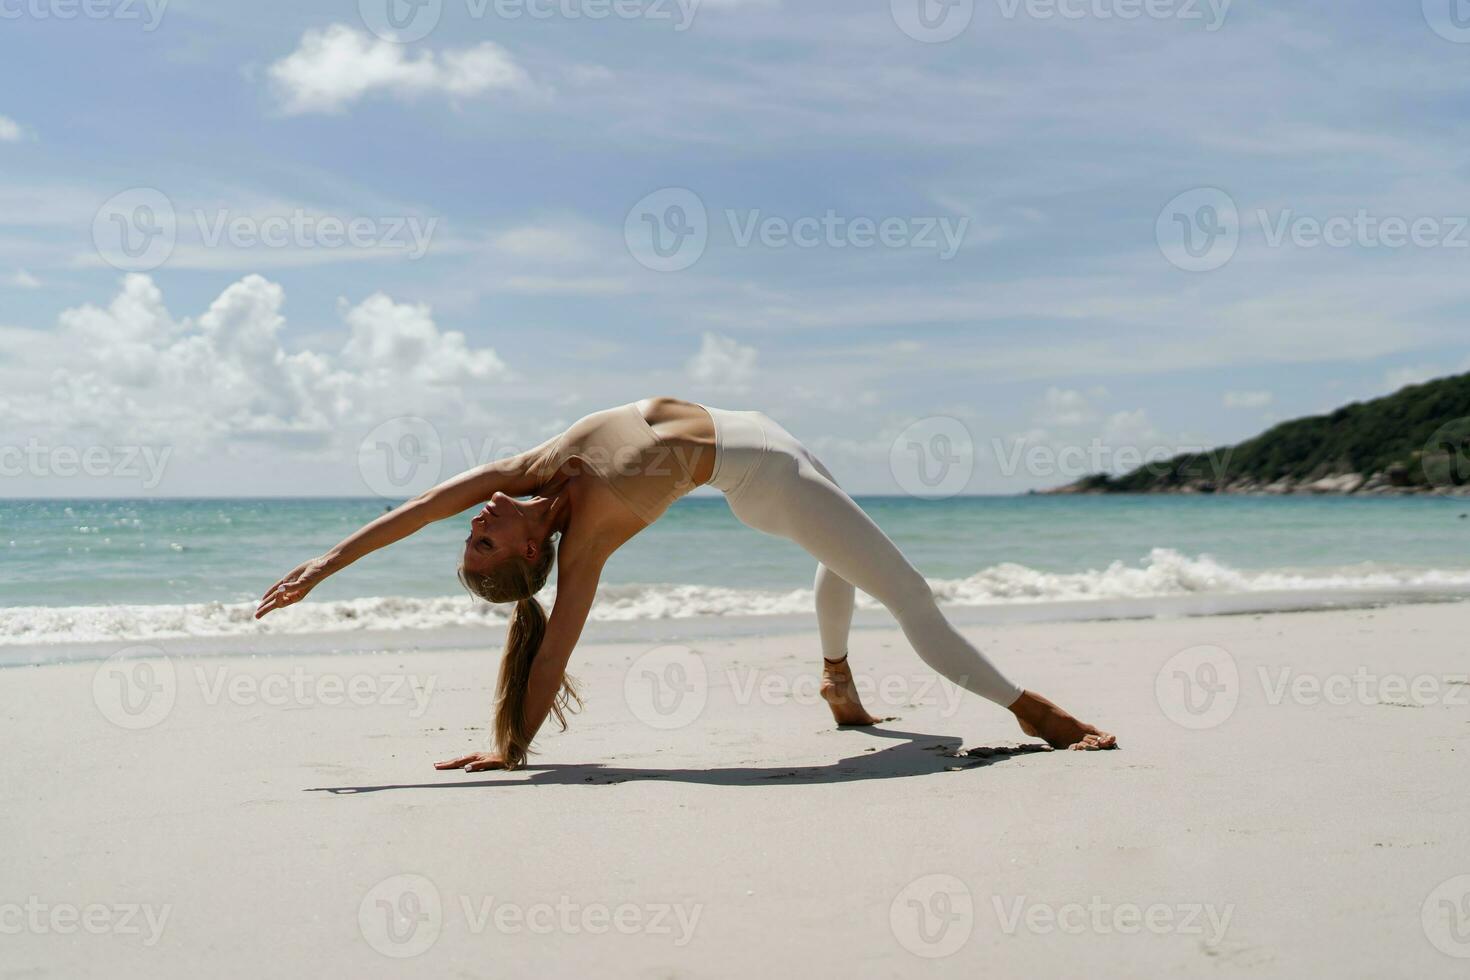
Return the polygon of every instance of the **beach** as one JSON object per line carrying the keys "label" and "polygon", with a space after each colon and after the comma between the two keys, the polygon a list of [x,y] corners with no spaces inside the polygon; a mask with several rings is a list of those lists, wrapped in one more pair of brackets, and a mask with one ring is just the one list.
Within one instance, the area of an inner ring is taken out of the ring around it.
{"label": "beach", "polygon": [[526,770],[508,773],[435,772],[431,762],[484,747],[496,658],[485,648],[252,657],[245,637],[231,656],[175,656],[5,668],[4,849],[0,921],[5,976],[519,976],[538,973],[639,977],[1009,975],[1461,977],[1470,961],[1469,699],[1462,602],[1373,608],[1100,622],[1025,622],[964,628],[1013,678],[1120,736],[1119,752],[1006,752],[1030,742],[997,707],[936,683],[890,623],[854,632],[851,658],[870,710],[893,719],[874,729],[835,729],[816,693],[817,640],[808,627],[724,635],[673,627],[660,641],[590,642],[572,660],[588,702],[566,733],[546,732]]}

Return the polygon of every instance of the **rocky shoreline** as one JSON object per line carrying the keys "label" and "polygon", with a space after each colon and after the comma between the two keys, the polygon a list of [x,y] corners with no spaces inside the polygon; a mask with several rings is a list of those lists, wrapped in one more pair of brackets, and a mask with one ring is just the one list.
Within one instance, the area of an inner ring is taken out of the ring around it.
{"label": "rocky shoreline", "polygon": [[1090,476],[1070,484],[1037,492],[1044,495],[1111,494],[1141,494],[1316,495],[1393,496],[1419,495],[1470,496],[1470,484],[1441,486],[1410,483],[1407,468],[1393,467],[1386,471],[1371,474],[1351,473],[1331,474],[1309,479],[1282,478],[1270,483],[1245,477],[1222,481],[1193,479],[1167,485],[1161,475],[1159,484],[1142,489],[1121,489],[1111,485],[1111,479],[1103,475]]}

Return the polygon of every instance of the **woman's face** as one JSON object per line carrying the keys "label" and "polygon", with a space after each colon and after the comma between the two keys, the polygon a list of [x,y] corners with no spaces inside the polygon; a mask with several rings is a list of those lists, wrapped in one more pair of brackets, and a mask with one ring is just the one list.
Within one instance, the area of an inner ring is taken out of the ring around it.
{"label": "woman's face", "polygon": [[462,565],[468,571],[484,574],[512,556],[519,555],[533,561],[538,551],[536,531],[531,520],[515,499],[497,492],[471,520],[470,533],[466,539]]}

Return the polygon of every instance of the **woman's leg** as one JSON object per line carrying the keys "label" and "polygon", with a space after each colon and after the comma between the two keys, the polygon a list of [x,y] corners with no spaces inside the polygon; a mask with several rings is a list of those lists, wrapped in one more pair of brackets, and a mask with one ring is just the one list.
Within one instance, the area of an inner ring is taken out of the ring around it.
{"label": "woman's leg", "polygon": [[[839,487],[817,460],[795,441],[772,455],[729,502],[737,517],[752,527],[792,539],[822,563],[818,573],[818,612],[825,658],[845,657],[853,586],[874,597],[892,612],[909,642],[927,665],[959,686],[1014,711],[1025,729],[1054,743],[1067,739],[1094,747],[1097,739],[1112,740],[1012,682],[950,624],[938,607],[928,583],[870,517]],[[789,436],[776,426],[773,441]]]}
{"label": "woman's leg", "polygon": [[871,725],[883,720],[872,715],[864,708],[852,677],[847,657],[847,645],[855,602],[855,588],[824,565],[818,564],[814,585],[815,605],[823,657],[823,669],[820,693],[829,706],[838,725]]}
{"label": "woman's leg", "polygon": [[[956,684],[1007,708],[1023,693],[954,628],[942,614],[927,582],[872,519],[808,457],[781,461],[781,467],[771,467],[780,485],[767,484],[767,470],[731,504],[743,521],[790,538],[819,560],[827,576],[834,576],[878,600],[894,615],[907,639],[926,664]],[[832,618],[819,620],[826,659],[845,657],[847,628],[852,612],[840,589],[825,588],[822,605]]]}

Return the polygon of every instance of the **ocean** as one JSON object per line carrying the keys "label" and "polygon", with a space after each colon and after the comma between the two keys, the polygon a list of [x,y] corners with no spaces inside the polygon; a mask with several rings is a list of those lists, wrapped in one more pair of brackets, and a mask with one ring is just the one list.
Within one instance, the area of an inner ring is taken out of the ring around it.
{"label": "ocean", "polygon": [[[1236,610],[1470,597],[1470,502],[1462,498],[1151,496],[1016,496],[924,500],[907,497],[863,497],[858,500],[929,578],[938,596],[957,615],[1026,607],[1027,618],[1112,616],[1133,608],[1152,614],[1172,608],[1143,600],[1176,600],[1177,612]],[[437,629],[501,624],[502,610],[469,600],[454,574],[469,515],[446,521],[352,566],[315,590],[306,602],[257,622],[250,617],[259,594],[297,563],[323,551],[388,506],[379,499],[230,499],[0,500],[0,663],[36,663],[77,656],[78,646],[105,657],[111,644],[193,638],[272,640],[260,649],[289,651],[305,640],[371,634],[374,646],[417,645]],[[694,496],[678,502],[661,521],[628,544],[607,566],[592,623],[661,624],[692,618],[752,624],[799,619],[810,612],[813,561],[793,545],[749,530],[735,520],[720,496]]]}

